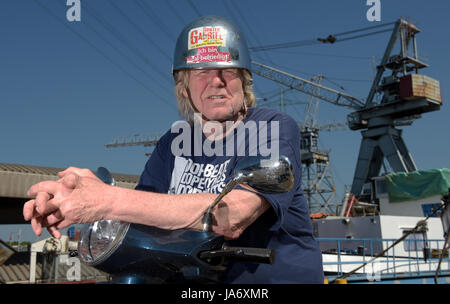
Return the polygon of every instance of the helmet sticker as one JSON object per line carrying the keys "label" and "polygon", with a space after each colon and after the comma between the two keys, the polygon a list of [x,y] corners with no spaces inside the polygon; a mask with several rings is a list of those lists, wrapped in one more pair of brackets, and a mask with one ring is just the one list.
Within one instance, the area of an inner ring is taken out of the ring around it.
{"label": "helmet sticker", "polygon": [[190,50],[195,49],[200,47],[211,46],[226,46],[226,30],[222,26],[208,27],[198,27],[190,30],[188,34],[188,49]]}
{"label": "helmet sticker", "polygon": [[209,46],[205,47],[201,47],[197,48],[197,55],[192,56],[188,56],[186,59],[186,64],[193,64],[207,62],[230,62],[231,60],[230,53],[224,52],[218,52],[217,46]]}

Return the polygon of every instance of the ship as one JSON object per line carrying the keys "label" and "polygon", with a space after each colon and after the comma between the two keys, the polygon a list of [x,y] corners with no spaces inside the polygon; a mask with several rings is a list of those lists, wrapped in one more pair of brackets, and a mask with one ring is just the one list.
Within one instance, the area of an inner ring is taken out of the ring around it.
{"label": "ship", "polygon": [[372,284],[450,284],[450,263],[448,248],[450,214],[449,210],[450,169],[433,169],[420,171],[392,173],[372,178],[370,183],[365,184],[361,195],[357,198],[347,191],[338,215],[312,219],[314,234],[322,252],[325,283]]}

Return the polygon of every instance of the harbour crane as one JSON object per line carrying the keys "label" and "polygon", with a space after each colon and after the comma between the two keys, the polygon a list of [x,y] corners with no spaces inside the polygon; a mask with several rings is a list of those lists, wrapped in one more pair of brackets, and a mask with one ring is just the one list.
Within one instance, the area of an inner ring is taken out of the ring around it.
{"label": "harbour crane", "polygon": [[[409,172],[418,170],[402,137],[402,131],[395,126],[409,125],[423,113],[439,110],[442,103],[439,81],[418,73],[418,70],[429,66],[419,60],[415,35],[421,31],[414,25],[400,18],[395,24],[389,41],[374,79],[368,96],[365,101],[342,92],[328,88],[324,86],[302,78],[256,62],[252,62],[252,73],[336,105],[354,110],[347,117],[348,125],[351,130],[361,130],[362,140],[351,189],[351,193],[357,196],[361,194],[364,184],[370,182],[371,178],[379,175],[383,160],[386,158],[394,172]],[[400,54],[392,54],[395,44],[400,41]],[[390,69],[390,75],[382,77]],[[412,55],[408,53],[412,44]],[[375,99],[376,95],[380,96],[379,100]]]}

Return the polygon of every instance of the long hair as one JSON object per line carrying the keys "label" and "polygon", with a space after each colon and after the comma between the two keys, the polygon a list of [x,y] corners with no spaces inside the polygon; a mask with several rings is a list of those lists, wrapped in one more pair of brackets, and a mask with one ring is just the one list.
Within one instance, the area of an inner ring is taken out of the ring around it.
{"label": "long hair", "polygon": [[[188,122],[192,123],[194,114],[189,97],[185,97],[183,94],[184,90],[187,90],[189,85],[189,70],[179,70],[174,73],[175,85],[175,97],[176,97],[179,114],[182,118],[186,118]],[[254,106],[256,103],[256,98],[253,91],[253,83],[251,74],[248,70],[244,69],[238,69],[243,86],[245,110],[246,112],[246,108]]]}

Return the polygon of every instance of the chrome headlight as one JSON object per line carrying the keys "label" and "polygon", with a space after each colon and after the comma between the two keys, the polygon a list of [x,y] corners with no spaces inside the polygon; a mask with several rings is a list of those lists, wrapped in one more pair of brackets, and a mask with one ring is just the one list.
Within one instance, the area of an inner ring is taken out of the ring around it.
{"label": "chrome headlight", "polygon": [[102,220],[89,224],[85,224],[81,230],[80,237],[78,244],[78,254],[83,263],[94,266],[104,261],[112,255],[121,244],[129,228],[130,224],[125,222],[108,220]]}

